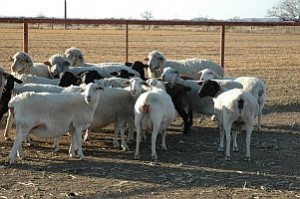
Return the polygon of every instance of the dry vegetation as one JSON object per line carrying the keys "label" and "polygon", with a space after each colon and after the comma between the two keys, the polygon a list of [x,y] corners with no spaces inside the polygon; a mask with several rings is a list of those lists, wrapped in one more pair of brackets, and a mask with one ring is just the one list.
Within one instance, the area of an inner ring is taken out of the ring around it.
{"label": "dry vegetation", "polygon": [[[124,152],[111,147],[112,127],[106,128],[99,133],[93,133],[93,140],[85,144],[84,149],[88,160],[80,162],[67,156],[68,136],[62,140],[62,150],[57,154],[52,154],[51,142],[36,138],[34,147],[25,147],[25,159],[18,160],[18,165],[9,168],[5,162],[13,142],[3,140],[4,120],[1,124],[0,148],[2,157],[0,167],[0,197],[5,198],[40,198],[63,198],[74,195],[86,198],[183,198],[296,198],[300,197],[300,91],[300,37],[298,29],[275,28],[253,29],[237,27],[227,29],[225,47],[225,71],[227,77],[254,76],[264,79],[268,88],[268,98],[264,112],[263,133],[254,132],[252,139],[252,152],[253,158],[250,163],[243,162],[245,136],[240,136],[239,144],[241,152],[234,154],[231,162],[223,161],[224,154],[216,152],[218,132],[214,123],[208,120],[203,124],[196,124],[190,135],[183,137],[179,132],[179,119],[170,129],[170,133],[167,138],[168,152],[158,151],[159,162],[150,162],[149,141],[144,146],[141,161],[133,160],[133,151]],[[55,53],[63,53],[65,49],[73,46],[83,49],[87,62],[125,61],[125,29],[121,26],[78,27],[73,25],[67,31],[55,26],[53,30],[46,25],[41,25],[38,30],[34,24],[29,31],[29,53],[35,62],[43,62]],[[195,57],[208,58],[219,62],[219,32],[212,28],[202,27],[159,27],[137,26],[129,30],[129,61],[143,60],[150,51],[157,50],[164,52],[168,59],[181,59]],[[0,24],[0,64],[9,71],[10,63],[7,58],[22,49],[22,28],[14,26]]]}

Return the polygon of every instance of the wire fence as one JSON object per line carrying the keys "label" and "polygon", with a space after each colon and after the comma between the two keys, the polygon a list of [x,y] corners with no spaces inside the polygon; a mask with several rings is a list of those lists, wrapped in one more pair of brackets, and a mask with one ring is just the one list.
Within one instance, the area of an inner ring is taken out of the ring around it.
{"label": "wire fence", "polygon": [[[66,49],[72,47],[80,48],[84,53],[86,61],[94,63],[107,62],[143,61],[149,53],[154,50],[163,52],[167,59],[205,58],[220,63],[222,28],[221,24],[171,25],[150,24],[103,24],[68,24],[67,29],[61,23],[29,23],[28,30],[28,52],[34,62],[43,62],[49,59],[54,54],[63,54]],[[259,25],[253,24],[236,26],[231,24],[225,26],[224,53],[225,74],[229,77],[246,76],[255,76],[264,79],[268,86],[268,105],[299,104],[300,88],[300,28],[299,24],[289,26]],[[10,70],[9,56],[23,50],[23,39],[24,31],[22,23],[0,23],[0,65],[4,66],[6,70]]]}

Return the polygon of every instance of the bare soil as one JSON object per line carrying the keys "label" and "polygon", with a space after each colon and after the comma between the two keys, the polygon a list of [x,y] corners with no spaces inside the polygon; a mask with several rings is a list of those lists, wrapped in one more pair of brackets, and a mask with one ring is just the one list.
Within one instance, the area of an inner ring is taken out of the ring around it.
{"label": "bare soil", "polygon": [[10,166],[6,161],[14,141],[3,141],[4,122],[1,126],[1,132],[0,142],[1,150],[0,173],[0,198],[7,198],[300,198],[300,106],[292,107],[266,108],[262,132],[254,131],[252,135],[251,154],[251,162],[244,161],[245,147],[245,137],[243,133],[238,136],[239,152],[232,152],[231,161],[224,161],[224,153],[217,151],[219,133],[215,123],[207,118],[203,123],[199,124],[196,118],[190,134],[183,136],[180,132],[181,119],[179,117],[168,130],[167,141],[168,151],[163,151],[158,148],[158,161],[152,162],[150,152],[150,136],[141,146],[141,160],[133,159],[135,144],[130,145],[131,150],[125,151],[112,147],[113,125],[94,133],[90,141],[84,143],[84,151],[86,158],[82,161],[68,156],[69,137],[65,135],[61,141],[61,149],[58,153],[54,153],[52,147],[52,141],[33,137],[34,145],[30,146],[24,145],[24,155],[23,159],[17,158],[17,164]]}

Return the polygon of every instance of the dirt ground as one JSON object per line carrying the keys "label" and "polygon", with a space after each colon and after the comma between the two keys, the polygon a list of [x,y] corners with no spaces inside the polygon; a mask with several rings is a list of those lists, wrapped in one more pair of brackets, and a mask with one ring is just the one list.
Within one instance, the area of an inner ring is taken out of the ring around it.
{"label": "dirt ground", "polygon": [[33,137],[34,146],[28,146],[24,143],[24,159],[17,158],[17,164],[10,166],[7,162],[7,157],[14,141],[4,141],[3,134],[5,123],[1,123],[0,142],[1,150],[0,173],[0,198],[254,198],[300,198],[300,107],[280,107],[276,109],[265,109],[262,132],[254,131],[252,135],[251,152],[251,162],[244,161],[245,147],[245,134],[238,135],[239,152],[232,152],[231,161],[224,161],[224,152],[217,152],[218,140],[219,133],[214,122],[207,119],[200,125],[196,120],[190,134],[183,136],[180,132],[180,118],[169,128],[167,139],[167,151],[158,150],[158,161],[151,161],[150,148],[150,139],[141,145],[141,160],[134,160],[134,144],[130,145],[131,150],[125,151],[112,147],[112,126],[93,133],[91,141],[84,143],[84,153],[86,157],[83,161],[68,156],[69,137],[65,135],[61,141],[61,150],[57,153],[53,152],[51,140],[46,140]]}

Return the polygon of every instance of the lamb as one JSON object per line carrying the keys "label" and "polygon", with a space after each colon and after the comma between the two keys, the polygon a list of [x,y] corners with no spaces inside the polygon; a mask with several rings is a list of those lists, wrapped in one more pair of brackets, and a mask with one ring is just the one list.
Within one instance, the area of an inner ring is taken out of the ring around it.
{"label": "lamb", "polygon": [[259,107],[259,112],[257,122],[257,127],[259,132],[261,130],[262,110],[263,110],[266,98],[266,87],[265,83],[261,79],[254,77],[247,77],[229,78],[225,78],[225,80],[213,71],[210,69],[205,69],[199,72],[200,76],[200,81],[213,79],[213,80],[218,82],[225,81],[229,81],[236,82],[242,85],[242,87],[245,91],[249,92],[257,99]]}
{"label": "lamb", "polygon": [[176,113],[175,108],[172,102],[171,97],[167,94],[165,90],[157,87],[151,87],[151,90],[140,95],[137,100],[134,107],[135,125],[137,131],[136,142],[136,149],[134,157],[137,159],[140,158],[140,144],[142,131],[152,131],[151,144],[151,153],[152,159],[156,160],[158,157],[156,151],[156,141],[158,133],[161,132],[162,134],[162,149],[167,150],[165,140],[167,127],[168,128],[175,119]]}
{"label": "lamb", "polygon": [[233,134],[233,151],[238,151],[238,148],[236,140],[237,135],[237,131],[242,130],[246,130],[246,160],[250,161],[250,150],[251,134],[253,129],[253,125],[256,117],[258,113],[258,103],[254,96],[248,92],[241,89],[233,89],[227,90],[215,81],[211,80],[208,80],[203,83],[201,88],[198,93],[200,98],[207,96],[213,97],[214,101],[214,111],[218,121],[220,129],[220,144],[218,150],[223,152],[224,148],[224,131],[226,136],[226,149],[225,160],[230,160],[230,150],[231,134],[231,130],[236,130]]}
{"label": "lamb", "polygon": [[93,70],[89,71],[87,71],[83,72],[78,75],[74,75],[72,72],[66,71],[60,74],[59,86],[66,87],[72,85],[79,85],[82,83],[83,83],[87,84],[99,79],[103,79],[103,78],[97,71]]}
{"label": "lamb", "polygon": [[[76,147],[80,159],[84,158],[81,141],[82,137],[82,131],[90,127],[93,120],[93,116],[99,101],[100,91],[101,88],[95,84],[91,83],[86,86],[83,93],[43,93],[25,92],[12,98],[8,105],[10,112],[14,115],[17,132],[15,141],[11,153],[10,151],[9,160],[10,164],[14,164],[17,153],[18,151],[21,156],[22,142],[29,133],[37,136],[49,138],[55,138],[64,134],[74,129],[74,134],[72,138],[71,155],[74,156],[74,146]],[[32,112],[33,106],[37,112]]]}
{"label": "lamb", "polygon": [[201,69],[209,68],[213,70],[222,77],[224,76],[224,72],[223,68],[219,65],[209,60],[205,59],[199,59],[193,58],[195,59],[178,60],[176,61],[166,60],[165,56],[160,52],[154,51],[153,51],[148,54],[148,76],[152,78],[159,77],[160,77],[162,73],[164,68],[169,67],[170,67],[176,70],[181,74],[185,75],[194,79],[199,79],[200,75],[198,73]]}
{"label": "lamb", "polygon": [[47,78],[51,78],[50,74],[49,73],[47,65],[40,63],[33,63],[32,59],[31,58],[27,53],[23,52],[18,52],[12,56],[14,57],[10,58],[12,59],[13,63],[11,66],[11,68],[12,74],[17,76],[24,74],[28,75],[30,74],[35,76],[39,76]]}

